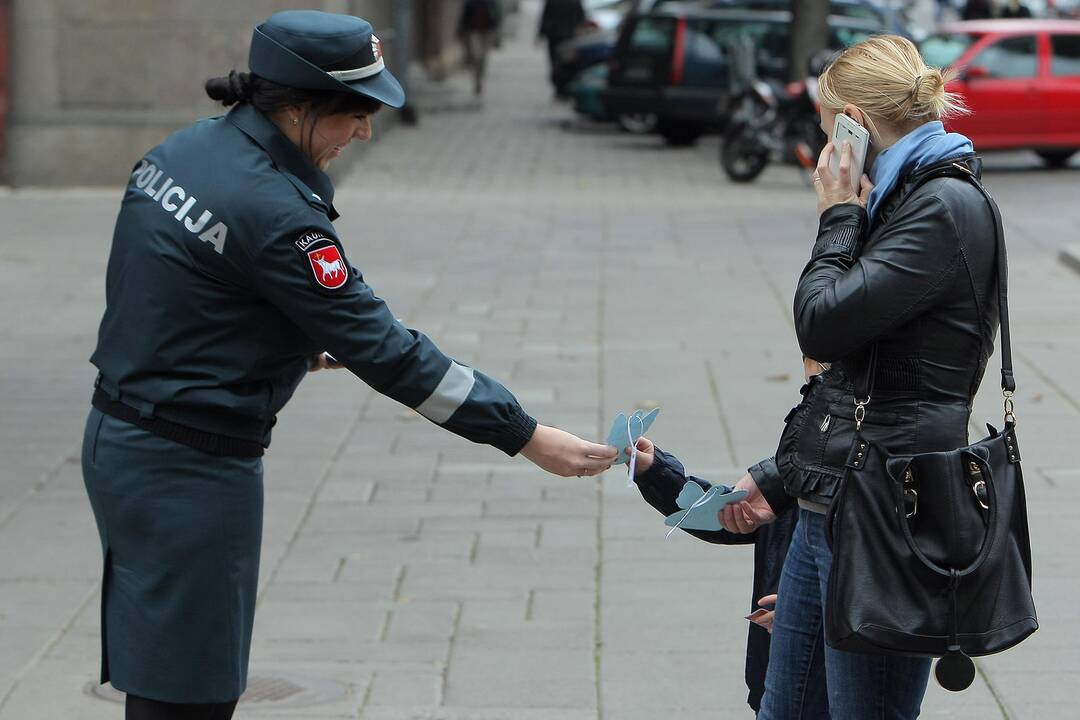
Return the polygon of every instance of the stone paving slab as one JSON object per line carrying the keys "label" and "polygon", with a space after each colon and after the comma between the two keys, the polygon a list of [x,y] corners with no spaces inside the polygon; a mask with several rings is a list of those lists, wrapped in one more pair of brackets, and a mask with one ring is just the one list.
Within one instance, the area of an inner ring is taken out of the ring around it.
{"label": "stone paving slab", "polygon": [[1076,243],[1071,243],[1063,246],[1060,252],[1060,256],[1062,261],[1073,269],[1080,271],[1080,244]]}

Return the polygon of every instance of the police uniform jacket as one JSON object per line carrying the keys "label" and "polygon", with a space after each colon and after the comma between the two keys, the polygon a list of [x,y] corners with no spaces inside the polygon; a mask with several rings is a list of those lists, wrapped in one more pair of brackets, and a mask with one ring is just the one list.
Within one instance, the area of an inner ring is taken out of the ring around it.
{"label": "police uniform jacket", "polygon": [[331,181],[265,115],[246,103],[220,117],[203,120],[172,135],[134,166],[117,221],[107,273],[107,305],[92,361],[100,371],[96,398],[137,415],[134,421],[173,429],[172,438],[219,455],[268,446],[273,420],[307,371],[310,357],[325,349],[365,382],[458,435],[515,454],[530,439],[536,424],[502,384],[445,356],[430,339],[398,322],[349,261],[331,222],[336,218]]}

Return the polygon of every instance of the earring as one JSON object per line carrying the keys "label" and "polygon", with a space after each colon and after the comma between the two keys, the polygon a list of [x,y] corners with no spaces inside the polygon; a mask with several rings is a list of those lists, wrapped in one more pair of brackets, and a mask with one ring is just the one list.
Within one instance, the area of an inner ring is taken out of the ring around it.
{"label": "earring", "polygon": [[297,118],[293,117],[294,118],[291,118],[292,125],[294,126],[298,125],[298,121]]}

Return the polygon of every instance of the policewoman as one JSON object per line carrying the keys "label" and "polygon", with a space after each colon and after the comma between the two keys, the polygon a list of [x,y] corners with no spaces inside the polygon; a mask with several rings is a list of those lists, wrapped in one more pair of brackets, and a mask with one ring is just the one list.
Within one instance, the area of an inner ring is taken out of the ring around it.
{"label": "policewoman", "polygon": [[404,104],[403,89],[385,66],[379,41],[368,22],[355,17],[310,11],[276,13],[254,30],[249,59],[250,71],[206,81],[207,94],[233,108],[224,116],[195,122],[150,151],[133,168],[116,224],[107,274],[107,305],[92,361],[99,371],[81,461],[103,548],[102,679],[127,692],[127,718],[229,718],[245,687],[257,585],[263,505],[262,460],[276,416],[309,370],[342,365],[374,388],[466,439],[523,455],[547,471],[565,476],[598,474],[610,466],[617,451],[537,423],[500,383],[445,356],[429,338],[402,325],[363,280],[334,229],[334,189],[324,170],[353,141],[370,139],[372,113]]}

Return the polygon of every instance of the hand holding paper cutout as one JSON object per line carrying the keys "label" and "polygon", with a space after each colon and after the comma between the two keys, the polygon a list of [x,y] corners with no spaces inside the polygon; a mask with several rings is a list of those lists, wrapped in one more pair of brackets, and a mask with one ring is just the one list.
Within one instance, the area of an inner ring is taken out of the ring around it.
{"label": "hand holding paper cutout", "polygon": [[720,515],[720,523],[725,530],[736,533],[749,533],[761,526],[775,520],[775,514],[760,491],[754,479],[750,474],[746,474],[735,486],[735,490],[745,490],[747,494],[745,500],[724,507]]}
{"label": "hand holding paper cutout", "polygon": [[718,531],[722,529],[719,518],[720,511],[731,503],[736,503],[744,499],[747,494],[745,490],[734,490],[722,485],[714,486],[707,491],[692,480],[688,480],[676,500],[676,504],[683,509],[667,517],[665,521],[666,526],[691,530]]}
{"label": "hand holding paper cutout", "polygon": [[522,456],[548,472],[565,477],[597,475],[609,469],[616,455],[615,448],[591,443],[560,429],[538,424],[532,437],[521,451]]}
{"label": "hand holding paper cutout", "polygon": [[635,469],[635,477],[639,476],[648,471],[655,459],[655,445],[647,437],[641,437],[636,441],[637,459]]}
{"label": "hand holding paper cutout", "polygon": [[659,407],[646,414],[643,410],[636,411],[629,417],[622,413],[618,414],[614,420],[606,443],[619,449],[619,455],[615,461],[616,465],[628,463],[630,458],[627,449],[634,445],[648,430],[659,413]]}

